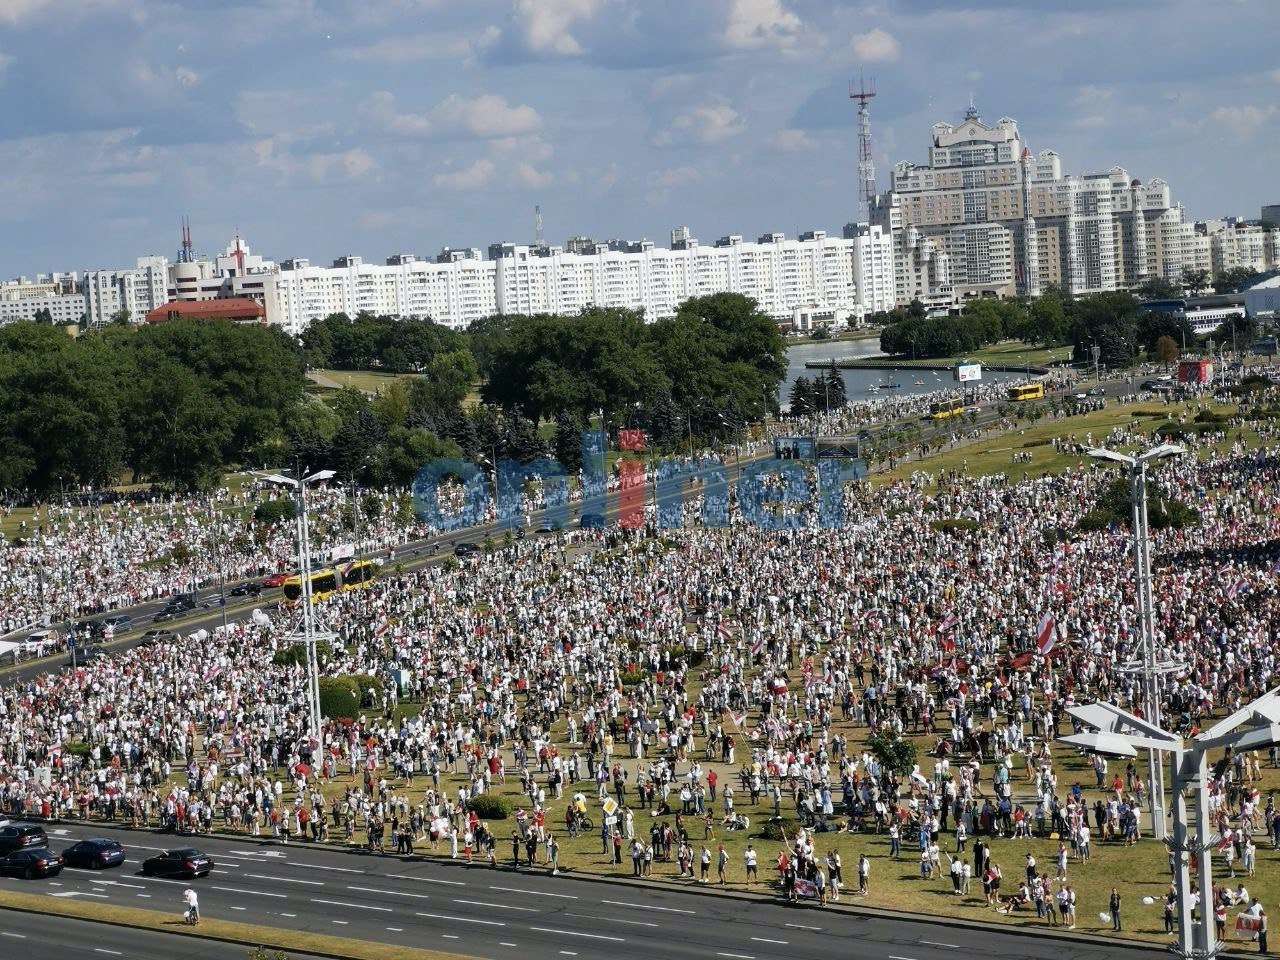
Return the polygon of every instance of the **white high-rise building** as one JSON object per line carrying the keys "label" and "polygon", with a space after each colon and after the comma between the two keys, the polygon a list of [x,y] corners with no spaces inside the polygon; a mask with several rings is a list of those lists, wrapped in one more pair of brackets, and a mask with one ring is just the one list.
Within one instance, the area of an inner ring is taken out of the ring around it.
{"label": "white high-rise building", "polygon": [[565,248],[504,243],[490,245],[488,260],[477,250],[446,250],[433,262],[399,254],[384,265],[365,264],[359,257],[343,257],[328,268],[313,267],[305,260],[285,261],[276,279],[279,322],[296,334],[312,321],[337,312],[429,317],[457,329],[491,314],[575,313],[592,306],[641,309],[649,320],[669,317],[687,298],[734,291],[756,299],[764,313],[785,322],[800,308],[840,313],[859,321],[871,312],[890,309],[896,301],[891,241],[883,229],[864,226],[856,235],[842,238],[813,230],[791,241],[776,232],[747,243],[739,236],[727,236],[710,246],[700,245],[684,227],[672,232],[672,248],[658,248],[650,241],[597,243],[586,238],[573,238]]}
{"label": "white high-rise building", "polygon": [[988,125],[972,105],[958,124],[934,124],[927,166],[898,163],[890,190],[877,198],[871,218],[892,234],[899,299],[931,300],[950,292],[956,301],[972,296],[1037,295],[1052,284],[1077,295],[1136,286],[1153,275],[1175,280],[1186,266],[1207,265],[1209,247],[1170,199],[1167,183],[1155,179],[1145,187],[1119,166],[1103,174],[1063,175],[1059,154],[1049,149],[1034,155],[1022,140],[1016,122],[1007,117]]}
{"label": "white high-rise building", "polygon": [[86,310],[84,289],[75,272],[38,275],[34,281],[22,277],[0,283],[0,324],[22,320],[31,321],[47,319],[55,325],[66,326],[80,324]]}
{"label": "white high-rise building", "polygon": [[165,303],[168,280],[168,260],[162,256],[137,257],[135,268],[85,271],[84,278],[86,319],[89,326],[99,326],[109,323],[118,312],[127,310],[129,322],[141,324],[149,312]]}

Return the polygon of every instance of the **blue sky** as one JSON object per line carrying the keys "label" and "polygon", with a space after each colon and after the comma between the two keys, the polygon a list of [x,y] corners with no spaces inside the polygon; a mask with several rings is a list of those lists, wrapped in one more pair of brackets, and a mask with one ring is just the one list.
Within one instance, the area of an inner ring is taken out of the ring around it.
{"label": "blue sky", "polygon": [[1280,202],[1280,62],[1274,57],[1280,10],[1276,0],[709,0],[0,0],[0,189],[0,275],[130,265],[138,254],[175,252],[181,215],[189,215],[198,249],[213,253],[238,228],[257,253],[323,262],[349,252],[380,262],[388,254],[533,239],[533,205],[541,203],[548,240],[562,242],[571,235],[665,239],[671,226],[687,223],[704,243],[726,234],[840,228],[856,210],[856,116],[846,92],[860,70],[875,78],[875,157],[882,190],[893,161],[925,161],[930,123],[960,116],[971,95],[986,118],[1013,116],[1033,150],[1056,148],[1070,173],[1124,166],[1138,178],[1164,177],[1192,216],[1257,215],[1261,204]]}

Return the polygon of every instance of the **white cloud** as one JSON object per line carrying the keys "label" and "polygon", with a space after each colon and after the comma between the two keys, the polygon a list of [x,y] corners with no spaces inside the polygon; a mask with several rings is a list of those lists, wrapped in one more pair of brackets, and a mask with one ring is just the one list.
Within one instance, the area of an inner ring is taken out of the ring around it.
{"label": "white cloud", "polygon": [[1208,120],[1214,124],[1224,126],[1241,139],[1250,139],[1262,125],[1277,113],[1277,105],[1270,104],[1264,109],[1254,105],[1238,106],[1220,106],[1213,109],[1208,116]]}
{"label": "white cloud", "polygon": [[867,62],[895,62],[900,56],[901,46],[898,40],[885,30],[877,27],[864,34],[856,35],[851,39],[850,45],[854,54],[859,60]]}
{"label": "white cloud", "polygon": [[1268,75],[1272,82],[1280,85],[1280,69],[1270,71]]}
{"label": "white cloud", "polygon": [[252,145],[252,151],[258,165],[275,171],[287,178],[303,176],[315,183],[330,183],[364,178],[374,171],[377,165],[373,157],[365,150],[358,148],[342,151],[295,154],[288,149],[292,139],[287,134],[263,138]]}
{"label": "white cloud", "polygon": [[200,77],[196,71],[185,67],[180,67],[175,69],[174,75],[178,83],[184,87],[190,87],[199,83]]}
{"label": "white cloud", "polygon": [[746,123],[743,117],[727,103],[717,103],[696,107],[676,117],[669,127],[654,138],[655,145],[663,146],[690,141],[703,144],[716,143],[745,132]]}
{"label": "white cloud", "polygon": [[386,91],[378,91],[365,104],[370,111],[387,130],[403,135],[448,138],[494,139],[515,137],[530,134],[541,126],[542,118],[535,109],[526,105],[510,105],[503,96],[488,94],[469,99],[456,94],[450,95],[426,113],[403,113],[398,111],[394,95]]}
{"label": "white cloud", "polygon": [[477,190],[485,186],[493,177],[496,171],[496,166],[492,161],[482,157],[469,166],[460,170],[448,173],[438,173],[433,178],[433,183],[439,188],[456,191],[468,191]]}
{"label": "white cloud", "polygon": [[[126,4],[124,0],[0,0],[0,22],[16,24],[39,17],[46,13],[55,14],[64,21],[84,13],[137,4]],[[135,20],[141,15],[135,10]]]}
{"label": "white cloud", "polygon": [[798,152],[816,149],[819,145],[818,141],[802,130],[788,128],[778,131],[773,138],[774,147],[787,152]]}
{"label": "white cloud", "polygon": [[548,187],[555,179],[551,173],[539,170],[530,163],[518,163],[514,169],[512,176],[516,183],[531,189],[542,189]]}
{"label": "white cloud", "polygon": [[724,36],[725,45],[735,49],[757,49],[765,47],[789,47],[795,44],[798,32],[802,26],[800,18],[786,8],[781,0],[732,0]]}
{"label": "white cloud", "polygon": [[568,30],[578,21],[592,18],[600,8],[599,0],[516,0],[514,15],[520,22],[525,46],[533,53],[545,56],[571,57],[581,55],[585,50],[579,42]]}
{"label": "white cloud", "polygon": [[696,168],[687,165],[654,172],[649,176],[648,181],[651,186],[664,189],[693,182],[701,178],[701,174]]}

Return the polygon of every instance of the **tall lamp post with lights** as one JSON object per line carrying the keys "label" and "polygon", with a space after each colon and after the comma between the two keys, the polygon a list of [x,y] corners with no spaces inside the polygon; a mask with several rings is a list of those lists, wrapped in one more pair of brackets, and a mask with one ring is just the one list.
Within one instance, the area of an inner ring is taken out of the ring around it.
{"label": "tall lamp post with lights", "polygon": [[[1146,488],[1147,468],[1150,463],[1184,454],[1186,449],[1172,444],[1162,444],[1137,456],[1131,456],[1102,448],[1087,450],[1089,457],[1117,462],[1127,467],[1130,487],[1134,566],[1134,585],[1141,658],[1121,665],[1122,672],[1142,675],[1146,718],[1158,730],[1163,723],[1159,684],[1159,677],[1182,670],[1182,665],[1166,660],[1158,660],[1156,652]],[[1148,749],[1149,807],[1153,837],[1162,838],[1166,830],[1165,787],[1164,769],[1155,746]]]}
{"label": "tall lamp post with lights", "polygon": [[302,620],[300,639],[306,651],[308,678],[308,694],[309,734],[313,741],[315,751],[321,747],[321,722],[317,641],[324,639],[331,640],[334,635],[328,632],[321,632],[316,629],[312,591],[312,572],[309,539],[309,521],[307,491],[309,486],[331,479],[336,473],[332,470],[322,470],[299,479],[280,474],[257,474],[268,482],[291,487],[294,491],[297,507],[295,520],[298,551],[298,565],[301,588]]}

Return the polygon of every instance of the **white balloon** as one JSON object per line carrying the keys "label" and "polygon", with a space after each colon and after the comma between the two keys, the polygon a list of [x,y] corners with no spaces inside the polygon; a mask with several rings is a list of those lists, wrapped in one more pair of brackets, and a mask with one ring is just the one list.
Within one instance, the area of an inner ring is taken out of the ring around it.
{"label": "white balloon", "polygon": [[1105,923],[1111,922],[1111,915],[1107,912],[1101,912],[1099,915],[1100,920]]}
{"label": "white balloon", "polygon": [[1143,897],[1142,902],[1145,905],[1150,905],[1154,904],[1154,900],[1151,896]]}

